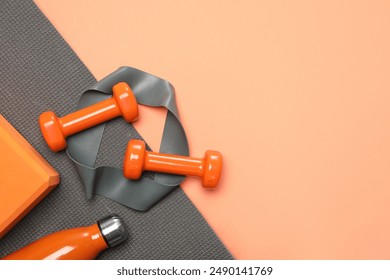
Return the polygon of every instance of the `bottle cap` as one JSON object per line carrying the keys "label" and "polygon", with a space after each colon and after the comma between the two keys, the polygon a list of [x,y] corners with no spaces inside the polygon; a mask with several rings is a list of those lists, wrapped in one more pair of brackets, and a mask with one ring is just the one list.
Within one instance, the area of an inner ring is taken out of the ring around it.
{"label": "bottle cap", "polygon": [[101,233],[109,247],[113,247],[125,241],[128,237],[128,235],[124,225],[120,218],[116,215],[113,214],[99,220],[98,223]]}

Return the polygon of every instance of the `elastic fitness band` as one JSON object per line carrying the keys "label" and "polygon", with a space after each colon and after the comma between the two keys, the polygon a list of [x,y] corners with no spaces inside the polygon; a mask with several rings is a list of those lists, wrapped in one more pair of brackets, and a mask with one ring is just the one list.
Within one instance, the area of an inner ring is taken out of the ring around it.
{"label": "elastic fitness band", "polygon": [[[173,175],[161,173],[155,173],[153,180],[144,176],[138,181],[129,180],[123,176],[123,169],[107,166],[94,167],[105,127],[103,123],[68,138],[67,154],[75,164],[86,191],[86,195],[89,200],[95,193],[139,211],[146,211],[175,188],[184,180],[184,176]],[[136,97],[138,104],[154,107],[163,107],[168,109],[164,128],[159,152],[168,154],[189,155],[188,143],[185,132],[180,122],[175,97],[174,88],[168,81],[131,67],[122,67],[111,74],[99,81],[93,86],[83,93],[77,106],[78,110],[112,97],[112,87],[119,82],[125,82],[129,84]]]}

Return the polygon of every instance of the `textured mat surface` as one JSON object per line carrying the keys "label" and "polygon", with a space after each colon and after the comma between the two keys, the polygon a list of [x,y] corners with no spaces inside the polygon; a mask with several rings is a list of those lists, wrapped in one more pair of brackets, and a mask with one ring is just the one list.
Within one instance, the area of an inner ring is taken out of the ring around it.
{"label": "textured mat surface", "polygon": [[[91,224],[107,214],[116,213],[123,218],[131,235],[129,240],[123,245],[104,252],[98,257],[102,259],[231,259],[232,257],[188,198],[179,187],[148,212],[137,212],[102,197],[96,196],[90,201],[86,200],[84,190],[73,164],[67,157],[65,152],[53,153],[48,149],[40,134],[37,120],[40,113],[50,109],[63,116],[73,110],[82,92],[96,82],[94,78],[32,1],[19,1],[1,1],[0,6],[0,113],[46,158],[61,175],[61,184],[51,193],[11,231],[0,242],[0,257],[52,232],[67,228]],[[113,120],[106,127],[97,164],[114,165],[119,166],[124,148],[128,138],[140,138],[136,130],[130,125],[120,120]]]}

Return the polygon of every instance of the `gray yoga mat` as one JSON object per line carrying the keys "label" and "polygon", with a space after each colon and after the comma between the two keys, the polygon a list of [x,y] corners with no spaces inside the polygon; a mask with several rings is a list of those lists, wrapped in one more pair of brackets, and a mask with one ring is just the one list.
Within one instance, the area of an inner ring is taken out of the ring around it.
{"label": "gray yoga mat", "polygon": [[[129,240],[122,245],[104,252],[98,257],[102,259],[231,259],[232,257],[201,215],[180,188],[176,188],[147,212],[136,211],[104,197],[96,195],[90,200],[86,199],[85,191],[74,165],[64,152],[54,153],[49,150],[40,133],[37,120],[40,113],[47,110],[54,110],[60,117],[74,110],[83,92],[96,83],[94,78],[50,23],[32,1],[15,1],[7,0],[0,3],[0,112],[53,166],[61,175],[61,184],[52,192],[0,241],[0,257],[28,244],[33,241],[57,230],[91,224],[110,213],[116,213],[124,220],[130,234]],[[121,167],[123,152],[129,139],[134,138],[143,139],[133,127],[119,118],[106,124],[95,166],[108,165]],[[153,179],[153,174],[148,175]]]}

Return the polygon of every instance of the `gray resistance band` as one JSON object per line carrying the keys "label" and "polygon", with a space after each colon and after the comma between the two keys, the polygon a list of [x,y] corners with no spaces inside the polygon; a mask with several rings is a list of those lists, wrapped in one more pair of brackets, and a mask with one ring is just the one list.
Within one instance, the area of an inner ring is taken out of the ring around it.
{"label": "gray resistance band", "polygon": [[[87,198],[91,199],[94,193],[108,198],[136,210],[146,211],[170,192],[184,180],[184,176],[156,173],[153,180],[144,176],[140,180],[134,181],[128,179],[123,176],[123,170],[119,168],[106,166],[94,167],[105,125],[104,123],[68,138],[67,154],[74,162],[81,179],[85,187]],[[99,81],[82,95],[77,106],[78,110],[111,97],[112,93],[112,87],[119,82],[127,82],[133,91],[139,104],[155,107],[164,107],[168,109],[159,153],[175,154],[189,156],[188,142],[184,130],[180,122],[176,104],[173,86],[167,81],[142,71],[129,67],[122,67],[111,74]]]}

